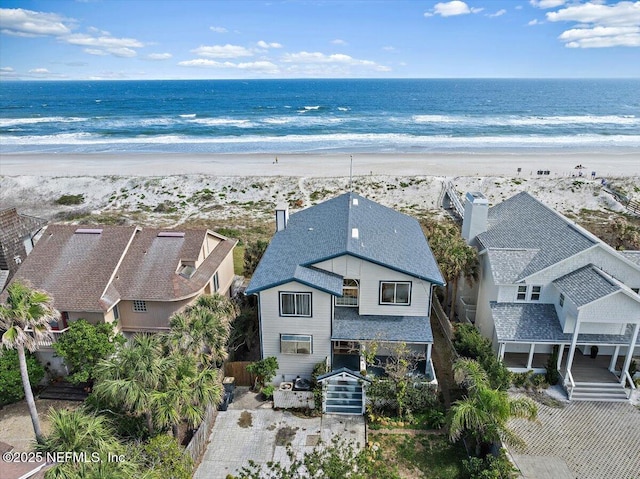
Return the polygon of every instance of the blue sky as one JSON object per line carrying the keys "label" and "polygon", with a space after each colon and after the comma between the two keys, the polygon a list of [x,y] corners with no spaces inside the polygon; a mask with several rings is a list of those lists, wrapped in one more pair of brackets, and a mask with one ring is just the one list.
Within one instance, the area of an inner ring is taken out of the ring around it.
{"label": "blue sky", "polygon": [[0,9],[0,78],[30,80],[265,78],[410,78],[517,77],[538,78],[561,77],[640,77],[640,1],[570,0],[361,1],[355,0],[210,0],[3,0]]}

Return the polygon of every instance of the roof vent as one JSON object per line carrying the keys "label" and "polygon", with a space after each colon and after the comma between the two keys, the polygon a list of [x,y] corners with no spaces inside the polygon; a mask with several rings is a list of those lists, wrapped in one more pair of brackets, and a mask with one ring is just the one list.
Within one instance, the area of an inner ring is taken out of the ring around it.
{"label": "roof vent", "polygon": [[75,230],[75,234],[101,234],[103,231],[103,229],[80,228],[79,228]]}
{"label": "roof vent", "polygon": [[156,237],[174,237],[183,238],[186,234],[183,232],[170,231],[167,231],[163,232],[159,232]]}
{"label": "roof vent", "polygon": [[353,198],[352,200],[352,204],[355,206],[358,206],[358,200],[357,198]]}
{"label": "roof vent", "polygon": [[359,237],[359,232],[358,228],[352,228],[352,232],[351,235],[353,239],[358,239]]}

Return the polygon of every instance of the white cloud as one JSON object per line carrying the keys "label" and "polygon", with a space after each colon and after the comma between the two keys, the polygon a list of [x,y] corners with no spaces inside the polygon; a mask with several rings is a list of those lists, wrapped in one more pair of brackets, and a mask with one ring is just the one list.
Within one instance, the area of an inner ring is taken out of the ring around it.
{"label": "white cloud", "polygon": [[566,0],[530,0],[530,4],[535,7],[537,8],[546,9],[553,8],[564,5],[566,2]]}
{"label": "white cloud", "polygon": [[211,25],[210,30],[216,33],[227,33],[228,31],[226,28],[218,26],[212,26]]}
{"label": "white cloud", "polygon": [[51,13],[39,12],[18,8],[16,9],[0,9],[0,31],[5,34],[30,37],[39,36],[60,36],[70,33],[73,20],[65,18],[55,13]]}
{"label": "white cloud", "polygon": [[304,64],[324,65],[331,64],[355,67],[365,67],[368,69],[376,71],[390,71],[390,68],[369,60],[365,60],[357,59],[345,54],[333,54],[327,55],[320,52],[309,52],[304,51],[296,53],[288,53],[282,56],[283,63]]}
{"label": "white cloud", "polygon": [[538,25],[544,23],[536,19],[532,19],[534,20],[529,21],[527,25],[531,26]]}
{"label": "white cloud", "polygon": [[481,12],[484,8],[470,8],[465,2],[458,0],[452,0],[452,1],[438,3],[434,6],[432,11],[424,14],[425,17],[430,17],[435,15],[439,15],[443,17],[455,16]]}
{"label": "white cloud", "polygon": [[0,67],[0,73],[12,73],[16,71],[11,67]]}
{"label": "white cloud", "polygon": [[264,49],[275,48],[282,48],[282,44],[274,42],[270,43],[268,43],[262,40],[261,40],[257,42],[257,46]]}
{"label": "white cloud", "polygon": [[88,54],[98,56],[105,56],[109,54],[106,51],[98,49],[86,48],[83,51]]}
{"label": "white cloud", "polygon": [[278,66],[268,61],[246,62],[235,63],[227,61],[223,62],[208,59],[200,58],[197,59],[179,62],[178,65],[188,67],[212,68],[223,69],[233,69],[273,74],[279,73]]}
{"label": "white cloud", "polygon": [[191,51],[193,53],[199,56],[210,58],[232,58],[253,56],[252,52],[244,47],[236,45],[227,44],[223,45],[201,46]]}
{"label": "white cloud", "polygon": [[569,48],[602,48],[619,46],[634,47],[640,47],[640,2],[622,1],[610,5],[592,1],[584,4],[575,4],[554,12],[545,13],[547,20],[551,22],[575,22],[576,26],[562,33],[558,38]]}
{"label": "white cloud", "polygon": [[67,43],[82,46],[96,47],[106,49],[113,48],[140,48],[144,46],[144,44],[136,39],[128,38],[117,38],[109,36],[102,36],[96,37],[85,34],[76,34],[67,35],[61,39]]}
{"label": "white cloud", "polygon": [[347,45],[347,42],[345,40],[341,39],[335,39],[331,41],[332,44],[337,45]]}
{"label": "white cloud", "polygon": [[42,75],[47,75],[51,73],[48,69],[44,68],[35,68],[37,69],[32,69],[27,72],[31,74]]}
{"label": "white cloud", "polygon": [[392,46],[385,46],[381,48],[383,49],[381,50],[388,51],[395,51],[395,48]]}
{"label": "white cloud", "polygon": [[505,9],[501,9],[496,12],[492,14],[488,14],[488,16],[492,18],[494,17],[498,17],[503,15],[507,13],[507,10]]}
{"label": "white cloud", "polygon": [[162,60],[166,60],[172,58],[172,54],[170,53],[153,53],[148,55],[147,54],[147,59],[152,60],[158,60],[158,61]]}

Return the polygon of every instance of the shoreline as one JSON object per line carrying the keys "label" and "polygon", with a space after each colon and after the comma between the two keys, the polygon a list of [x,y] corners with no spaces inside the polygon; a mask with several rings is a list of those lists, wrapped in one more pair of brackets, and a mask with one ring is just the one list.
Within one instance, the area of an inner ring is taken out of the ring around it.
{"label": "shoreline", "polygon": [[[145,153],[103,153],[95,154],[47,153],[0,154],[0,176],[166,176],[200,174],[215,176],[314,177],[348,177],[350,173],[350,156],[353,156],[353,176],[379,175],[404,176],[475,176],[536,177],[539,170],[548,171],[550,177],[564,177],[579,176],[590,177],[593,171],[597,177],[619,177],[640,176],[640,152],[579,152],[512,150],[507,152],[403,153],[311,153],[259,154]],[[583,165],[583,170],[576,170],[576,165]]]}

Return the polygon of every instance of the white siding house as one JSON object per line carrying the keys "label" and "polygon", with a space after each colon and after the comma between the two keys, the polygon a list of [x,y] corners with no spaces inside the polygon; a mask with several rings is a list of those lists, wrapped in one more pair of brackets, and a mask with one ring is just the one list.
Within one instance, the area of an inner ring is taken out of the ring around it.
{"label": "white siding house", "polygon": [[[521,193],[487,210],[486,201],[480,193],[467,194],[462,236],[479,250],[482,271],[477,291],[475,324],[484,336],[492,339],[496,352],[512,371],[519,372],[530,370],[544,373],[550,353],[557,351],[557,369],[561,372],[570,397],[574,399],[610,400],[626,397],[621,390],[634,387],[628,372],[634,353],[638,357],[638,334],[640,327],[640,254],[636,252],[619,252],[526,193]],[[610,384],[616,383],[620,389],[612,393]]]}
{"label": "white siding house", "polygon": [[314,367],[321,362],[327,362],[332,369],[357,373],[366,367],[361,349],[373,340],[384,346],[377,352],[381,357],[387,354],[390,343],[404,343],[424,357],[416,373],[435,381],[430,355],[433,338],[430,325],[431,294],[434,285],[443,285],[444,281],[419,224],[416,220],[353,193],[348,193],[288,216],[284,208],[276,213],[278,229],[255,272],[245,293],[258,295],[262,358],[275,356],[280,366],[274,383],[310,377]]}

